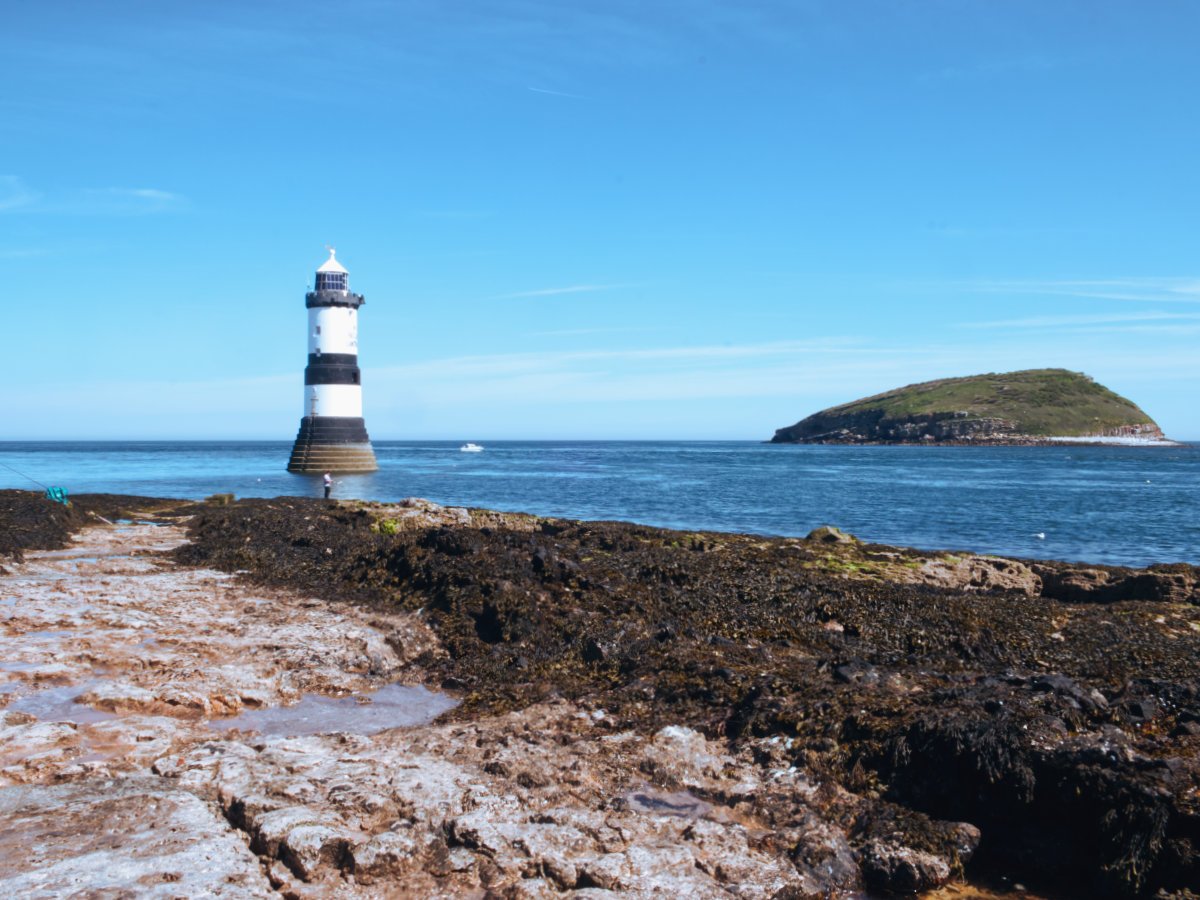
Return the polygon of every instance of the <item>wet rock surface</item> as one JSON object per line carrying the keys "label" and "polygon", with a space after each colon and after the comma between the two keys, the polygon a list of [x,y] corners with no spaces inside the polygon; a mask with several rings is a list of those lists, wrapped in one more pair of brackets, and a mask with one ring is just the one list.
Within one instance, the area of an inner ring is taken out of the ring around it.
{"label": "wet rock surface", "polygon": [[[32,551],[0,578],[0,804],[26,810],[55,801],[96,830],[90,797],[132,798],[163,813],[179,843],[157,842],[146,823],[114,816],[105,834],[114,858],[138,856],[128,881],[80,888],[186,895],[219,891],[208,882],[170,891],[182,847],[215,848],[226,896],[559,896],[566,892],[773,897],[840,897],[929,891],[963,897],[956,878],[996,873],[1069,896],[1180,896],[1198,882],[1200,757],[1199,613],[1194,597],[1071,602],[1043,595],[1041,564],[879,547],[850,539],[777,540],[443,508],[417,499],[390,506],[279,499],[190,508],[190,543],[176,527],[88,527],[59,549]],[[342,714],[397,681],[448,689],[461,703],[433,723],[381,730],[366,717],[300,725],[306,695]],[[81,870],[69,842],[50,841],[36,864],[0,876],[49,879]],[[39,840],[39,813],[21,814],[0,840]]]}
{"label": "wet rock surface", "polygon": [[[319,600],[266,589],[246,593],[229,573],[177,567],[161,556],[186,540],[178,526],[127,525],[90,528],[75,537],[67,549],[26,553],[26,562],[10,565],[0,598],[0,708],[4,709],[4,743],[0,745],[0,784],[38,780],[62,767],[84,766],[96,771],[118,772],[213,722],[259,708],[295,705],[305,694],[352,694],[400,680],[410,654],[436,645],[436,637],[412,614],[369,614],[357,608],[342,613]],[[57,724],[54,757],[12,749]]]}

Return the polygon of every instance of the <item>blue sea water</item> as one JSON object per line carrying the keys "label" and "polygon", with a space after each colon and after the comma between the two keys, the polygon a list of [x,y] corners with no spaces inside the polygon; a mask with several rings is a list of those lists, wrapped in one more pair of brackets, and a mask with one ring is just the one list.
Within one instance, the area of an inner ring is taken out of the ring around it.
{"label": "blue sea water", "polygon": [[[459,442],[376,441],[380,470],[375,474],[338,476],[333,496],[388,501],[416,495],[442,503],[587,519],[617,519],[681,529],[802,535],[820,524],[835,524],[867,540],[932,549],[955,549],[1012,556],[1133,565],[1182,561],[1200,564],[1200,444],[1172,447],[871,447],[772,445],[754,442],[489,442],[484,453],[460,453]],[[289,442],[0,443],[0,487],[32,488],[32,484],[4,465],[75,493],[100,492],[195,498],[226,491],[242,496],[321,495],[320,478],[286,473]]]}

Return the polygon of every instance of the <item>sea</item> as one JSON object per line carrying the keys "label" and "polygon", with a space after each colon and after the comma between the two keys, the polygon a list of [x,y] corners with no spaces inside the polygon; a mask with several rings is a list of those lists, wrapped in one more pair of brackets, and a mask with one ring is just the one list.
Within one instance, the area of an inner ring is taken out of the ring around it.
{"label": "sea", "polygon": [[[801,537],[820,525],[833,524],[868,541],[914,547],[1131,566],[1176,562],[1200,563],[1200,443],[1163,447],[1096,446],[970,447],[776,445],[745,441],[492,441],[479,453],[461,452],[461,441],[376,441],[378,473],[335,476],[334,498],[393,501],[416,495],[439,503],[593,520],[621,520],[690,531],[726,531]],[[38,485],[65,487],[69,493],[99,492],[199,499],[227,491],[240,497],[321,496],[321,478],[286,473],[291,442],[196,442],[0,442],[0,487],[38,489]]]}

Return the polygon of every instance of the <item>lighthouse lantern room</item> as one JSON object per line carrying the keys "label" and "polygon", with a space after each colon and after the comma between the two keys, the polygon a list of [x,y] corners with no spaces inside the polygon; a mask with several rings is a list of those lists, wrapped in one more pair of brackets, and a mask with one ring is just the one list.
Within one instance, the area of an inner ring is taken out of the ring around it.
{"label": "lighthouse lantern room", "polygon": [[304,412],[288,466],[289,471],[299,473],[346,472],[371,472],[378,468],[363,417],[361,375],[358,365],[357,310],[365,301],[362,295],[350,293],[348,271],[337,261],[335,249],[329,248],[330,258],[317,269],[314,289],[306,294],[308,317],[308,361],[305,370],[305,399]]}

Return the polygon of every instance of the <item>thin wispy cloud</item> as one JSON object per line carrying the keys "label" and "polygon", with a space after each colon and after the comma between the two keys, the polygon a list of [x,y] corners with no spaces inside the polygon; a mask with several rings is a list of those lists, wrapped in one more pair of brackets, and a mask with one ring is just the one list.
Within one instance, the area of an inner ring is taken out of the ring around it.
{"label": "thin wispy cloud", "polygon": [[30,188],[18,176],[0,176],[0,213],[19,214],[100,215],[142,215],[183,210],[188,206],[187,199],[178,193],[153,187],[125,187],[79,188],[43,193]]}
{"label": "thin wispy cloud", "polygon": [[965,287],[979,292],[1071,297],[1123,301],[1181,303],[1200,303],[1200,280],[1194,276],[1182,277],[1151,277],[1093,280],[1003,280],[966,283]]}
{"label": "thin wispy cloud", "polygon": [[832,354],[851,354],[862,356],[878,352],[905,355],[922,353],[920,349],[893,348],[873,349],[851,339],[831,338],[823,339],[778,341],[746,344],[730,344],[588,350],[532,352],[451,357],[383,368],[379,370],[399,375],[439,373],[456,376],[496,376],[520,372],[560,370],[567,367],[591,364],[604,365],[687,361],[699,363],[747,359],[778,358]]}
{"label": "thin wispy cloud", "polygon": [[621,327],[601,327],[564,329],[530,332],[528,336],[533,337],[563,337],[586,336],[605,334],[619,334],[642,333],[658,330],[650,328],[634,326],[625,326]]}
{"label": "thin wispy cloud", "polygon": [[1189,323],[1165,323],[1157,324],[1153,323],[1083,327],[1070,331],[1076,335],[1090,335],[1153,336],[1160,339],[1173,337],[1178,338],[1200,335],[1200,320]]}
{"label": "thin wispy cloud", "polygon": [[[832,383],[842,384],[894,366],[895,353],[836,341],[813,340],[734,345],[708,345],[602,350],[533,352],[433,359],[366,370],[363,378],[385,397],[404,395],[432,407],[475,407],[525,409],[542,404],[614,403],[748,397],[795,396]],[[910,350],[900,348],[898,355],[910,357]],[[404,392],[394,389],[405,384]]]}
{"label": "thin wispy cloud", "polygon": [[142,214],[178,210],[186,204],[185,198],[174,192],[148,187],[129,188],[119,187],[86,189],[81,193],[81,202],[76,206],[76,211],[97,214]]}
{"label": "thin wispy cloud", "polygon": [[497,300],[545,297],[612,290],[632,286],[628,284],[610,284],[606,285],[594,284],[580,284],[561,287],[556,287],[514,292],[492,296],[485,299]]}
{"label": "thin wispy cloud", "polygon": [[527,86],[527,90],[535,93],[560,97],[583,100],[587,98],[577,94],[555,90],[531,86]]}
{"label": "thin wispy cloud", "polygon": [[975,329],[1064,329],[1102,325],[1133,324],[1169,321],[1200,321],[1200,313],[1182,313],[1146,312],[1129,314],[1090,314],[1043,316],[991,321],[959,323],[959,327]]}
{"label": "thin wispy cloud", "polygon": [[917,77],[918,82],[929,82],[983,79],[1018,74],[1047,72],[1070,62],[1063,56],[1027,55],[986,60],[962,66],[946,66],[936,70],[920,73]]}
{"label": "thin wispy cloud", "polygon": [[32,205],[38,198],[38,194],[27,187],[19,177],[11,175],[0,176],[0,211],[16,210]]}
{"label": "thin wispy cloud", "polygon": [[443,210],[425,210],[417,211],[414,215],[419,218],[452,221],[466,221],[484,219],[492,216],[493,212],[480,210],[468,210],[447,209]]}
{"label": "thin wispy cloud", "polygon": [[181,202],[183,198],[176,193],[152,188],[138,188],[128,189],[112,188],[106,192],[161,203],[176,203]]}

